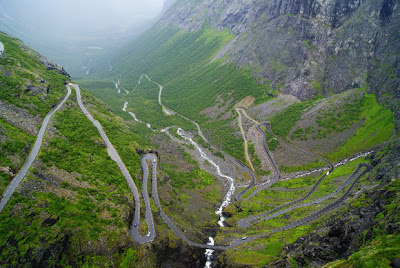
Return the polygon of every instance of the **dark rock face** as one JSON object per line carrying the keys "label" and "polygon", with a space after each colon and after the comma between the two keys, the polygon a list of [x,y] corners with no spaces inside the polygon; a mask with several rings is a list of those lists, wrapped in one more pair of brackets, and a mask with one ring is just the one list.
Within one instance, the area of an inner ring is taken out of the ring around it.
{"label": "dark rock face", "polygon": [[253,68],[255,77],[262,83],[267,83],[282,92],[294,95],[303,100],[310,98],[319,93],[325,94],[336,93],[359,87],[370,87],[371,92],[377,95],[380,102],[391,108],[399,123],[400,115],[400,54],[400,25],[399,2],[394,0],[303,0],[224,0],[214,1],[210,0],[196,1],[182,0],[166,12],[161,21],[162,25],[174,25],[183,29],[193,31],[200,29],[207,23],[217,30],[228,29],[237,37],[229,43],[216,58],[227,57],[230,61]]}
{"label": "dark rock face", "polygon": [[[301,238],[293,244],[287,247],[286,252],[288,257],[292,257],[303,267],[310,266],[315,267],[319,267],[329,262],[350,256],[353,252],[359,249],[362,244],[364,236],[364,231],[367,231],[365,238],[366,239],[372,235],[372,229],[375,225],[375,217],[379,214],[382,209],[378,203],[374,203],[369,206],[354,210],[348,213],[345,217],[338,215],[311,234]],[[378,195],[381,197],[387,193],[381,191]]]}
{"label": "dark rock face", "polygon": [[382,8],[380,11],[380,12],[379,16],[382,24],[384,25],[390,22],[391,20],[392,15],[395,2],[394,0],[385,0],[383,3]]}

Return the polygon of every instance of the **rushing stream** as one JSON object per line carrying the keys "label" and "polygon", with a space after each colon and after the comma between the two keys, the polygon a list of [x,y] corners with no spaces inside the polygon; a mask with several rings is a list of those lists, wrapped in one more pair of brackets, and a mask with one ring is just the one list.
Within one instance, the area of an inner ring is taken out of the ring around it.
{"label": "rushing stream", "polygon": [[[205,268],[211,268],[212,261],[211,260],[214,250],[210,249],[206,249],[205,255],[207,259],[206,263],[204,267]],[[209,243],[208,241],[207,245],[214,245],[214,241],[213,237],[209,237]]]}
{"label": "rushing stream", "polygon": [[[359,154],[351,158],[347,158],[335,164],[334,163],[334,167],[338,167],[346,164],[355,160],[359,159],[359,158],[367,156],[373,153],[373,151],[369,151],[369,152]],[[293,177],[290,177],[281,179],[281,181],[284,181],[298,178],[310,175],[316,173],[322,172],[323,171],[328,170],[328,168],[319,168],[321,169],[316,169],[309,171],[300,173]],[[326,174],[329,175],[329,172]]]}
{"label": "rushing stream", "polygon": [[[183,138],[191,143],[197,150],[202,158],[209,162],[216,169],[218,176],[224,178],[228,181],[229,185],[229,189],[224,198],[222,203],[215,213],[219,216],[218,226],[224,227],[224,221],[227,219],[224,217],[222,212],[225,207],[228,206],[231,201],[233,195],[235,191],[234,180],[233,178],[226,175],[222,174],[220,167],[210,158],[204,152],[192,138],[188,137],[182,129],[178,127],[177,134]],[[163,111],[166,115],[176,115],[177,113],[163,105],[161,101],[163,86],[155,82],[159,86],[158,103],[162,107]],[[205,253],[207,260],[205,267],[207,268],[211,267],[212,262],[211,260],[214,252],[215,251],[211,249],[207,249]],[[198,128],[200,137],[201,135],[204,140],[205,139],[201,132],[200,128],[197,123],[183,116],[178,114],[178,115],[191,122],[195,124]],[[214,238],[209,236],[209,241],[208,245],[214,245]],[[151,82],[153,82],[146,73],[144,76]],[[123,110],[126,111],[127,102],[125,102]],[[137,84],[139,85],[143,76],[142,74]],[[120,82],[116,83],[116,88],[119,90],[118,86]],[[146,127],[151,128],[151,126],[148,122]],[[164,132],[168,130],[167,128],[161,131]]]}
{"label": "rushing stream", "polygon": [[[211,159],[205,154],[203,150],[199,147],[197,143],[193,141],[190,137],[186,136],[182,128],[178,128],[177,134],[194,145],[197,150],[200,154],[202,158],[209,162],[216,169],[217,173],[220,177],[226,178],[230,185],[229,189],[224,198],[224,200],[221,205],[215,213],[220,216],[218,223],[220,227],[224,227],[224,221],[227,219],[224,217],[222,212],[225,207],[228,206],[235,191],[234,180],[233,178],[226,175],[222,174],[220,167]],[[211,261],[214,251],[215,250],[207,249],[205,253],[207,261],[204,267],[206,268],[210,268],[212,263]],[[213,237],[209,237],[209,241],[208,245],[214,245],[214,241]]]}
{"label": "rushing stream", "polygon": [[126,109],[128,105],[128,101],[126,101],[125,100],[124,105],[122,109],[124,112],[128,112],[133,118],[136,122],[140,122],[137,118],[135,114],[133,112],[127,111],[126,110]]}

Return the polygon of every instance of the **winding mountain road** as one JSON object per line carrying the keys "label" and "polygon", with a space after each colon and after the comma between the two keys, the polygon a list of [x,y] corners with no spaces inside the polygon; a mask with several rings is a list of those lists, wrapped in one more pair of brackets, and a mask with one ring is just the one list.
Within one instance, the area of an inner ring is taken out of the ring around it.
{"label": "winding mountain road", "polygon": [[237,111],[238,117],[238,121],[240,130],[244,141],[245,151],[245,155],[246,159],[250,166],[250,167],[255,174],[255,170],[250,157],[249,155],[248,148],[248,143],[245,132],[243,127],[242,120],[241,110],[237,108],[235,108],[236,113]]}
{"label": "winding mountain road", "polygon": [[71,89],[67,87],[67,94],[59,104],[48,113],[44,119],[33,147],[27,159],[21,169],[11,182],[7,187],[4,192],[2,200],[0,202],[0,212],[2,210],[9,200],[11,196],[14,192],[25,176],[30,167],[35,159],[40,149],[45,132],[48,124],[51,118],[55,112],[59,110],[59,109],[69,97],[71,93]]}
{"label": "winding mountain road", "polygon": [[[360,164],[349,178],[344,181],[335,191],[327,195],[312,201],[305,203],[301,203],[309,198],[316,190],[319,185],[324,179],[328,175],[334,171],[334,165],[329,161],[321,157],[303,150],[295,147],[277,138],[270,129],[268,124],[262,124],[249,117],[243,108],[237,108],[237,113],[242,112],[250,120],[257,124],[257,129],[262,133],[263,139],[263,146],[266,153],[275,170],[275,176],[271,181],[255,190],[246,200],[247,200],[253,197],[260,191],[268,187],[277,181],[280,177],[279,169],[273,160],[266,144],[266,135],[261,127],[265,127],[266,129],[275,139],[289,147],[300,152],[317,158],[327,163],[330,167],[329,171],[322,175],[306,195],[289,203],[284,204],[261,214],[243,219],[239,220],[238,225],[239,227],[246,228],[262,220],[267,220],[271,219],[298,208],[309,206],[314,204],[318,204],[334,196],[350,184],[353,180],[358,181],[358,178],[370,170],[370,166],[366,164]],[[364,172],[356,179],[355,175],[360,171],[360,167],[366,167],[366,171]],[[341,200],[348,196],[348,192],[344,196]],[[354,188],[354,182],[350,188],[350,189]],[[337,204],[338,200],[333,203]],[[288,206],[290,208],[283,209]],[[310,220],[312,217],[306,218]],[[299,225],[301,221],[297,222]],[[327,206],[331,208],[331,205]]]}
{"label": "winding mountain road", "polygon": [[[146,207],[146,215],[145,220],[148,227],[148,231],[150,232],[151,236],[141,236],[138,231],[138,227],[140,224],[140,197],[138,189],[125,165],[117,152],[110,141],[102,128],[101,124],[96,120],[93,117],[84,106],[82,102],[80,89],[78,85],[72,84],[70,83],[67,87],[68,89],[71,85],[75,89],[77,97],[78,104],[82,111],[97,129],[106,145],[108,153],[112,160],[116,162],[118,166],[128,183],[134,196],[135,204],[135,212],[130,233],[131,237],[135,240],[140,243],[148,243],[154,239],[155,231],[153,220],[148,199],[148,194],[144,199]],[[147,187],[146,189],[145,189],[147,194]],[[133,226],[136,224],[138,226]]]}
{"label": "winding mountain road", "polygon": [[[294,205],[302,202],[311,196],[326,176],[334,171],[334,165],[329,161],[323,158],[316,155],[295,147],[277,138],[272,132],[269,128],[268,124],[258,124],[257,129],[262,133],[263,139],[263,146],[266,153],[268,157],[274,168],[275,175],[273,179],[269,183],[262,186],[253,191],[250,196],[245,200],[247,200],[253,197],[260,191],[268,187],[274,183],[277,182],[280,177],[280,173],[278,168],[271,156],[269,152],[268,148],[266,144],[266,136],[265,132],[260,127],[265,127],[268,132],[278,141],[293,149],[322,160],[326,162],[330,166],[330,170],[319,178],[317,181],[306,195],[298,199],[286,204],[284,204],[268,211],[258,215],[249,217],[238,221],[238,226],[244,228],[250,227],[250,222],[263,218],[266,220],[277,216],[294,209],[294,208],[286,210],[283,212],[275,213],[273,217],[264,217],[267,215],[273,213],[282,209],[286,207],[290,207]],[[246,114],[247,118],[249,116]]]}
{"label": "winding mountain road", "polygon": [[[277,140],[289,147],[303,153],[314,157],[326,162],[330,167],[329,171],[320,177],[318,181],[314,184],[308,193],[304,196],[294,201],[277,207],[262,214],[243,219],[237,223],[239,226],[245,228],[250,226],[250,221],[270,219],[297,208],[303,207],[322,202],[332,197],[342,190],[355,179],[355,175],[359,170],[360,165],[353,174],[341,185],[332,193],[316,200],[296,206],[293,206],[304,201],[312,195],[326,176],[334,171],[334,166],[332,163],[325,159],[316,155],[295,147],[277,138],[269,128],[269,125],[260,123],[248,116],[245,109],[241,108],[235,108],[239,116],[239,123],[243,138],[246,140],[241,122],[241,112],[251,121],[257,124],[258,131],[262,134],[263,140],[263,146],[268,158],[274,169],[275,174],[272,180],[258,188],[245,200],[247,200],[255,196],[260,191],[268,187],[279,180],[280,176],[280,172],[270,153],[266,144],[266,135],[261,127],[265,127],[268,132]],[[233,158],[228,154],[216,147],[205,138],[198,124],[192,120],[164,106],[161,101],[163,86],[151,80],[146,74],[145,76],[148,80],[158,85],[159,87],[158,101],[160,105],[167,114],[175,114],[191,122],[197,126],[199,137],[202,137],[205,142],[209,143],[212,148],[222,153],[238,166],[242,169],[250,174],[252,178],[251,183],[241,192],[237,195],[236,200],[240,201],[243,194],[255,185],[255,173],[245,165],[239,161]],[[250,241],[248,237],[245,242],[235,241],[229,246],[224,247],[207,245],[205,248],[220,249],[228,249],[235,245]],[[297,226],[301,224],[309,221],[315,218],[309,216],[301,220],[296,222]],[[329,205],[328,207],[318,212],[320,216],[334,207]],[[188,242],[189,240],[182,238],[190,244],[196,246],[200,246],[198,243]],[[355,180],[356,182],[359,177],[369,171],[370,167]],[[339,200],[343,201],[348,194],[348,192]],[[293,224],[284,227],[290,229]],[[281,210],[286,207],[290,207],[287,210]],[[335,201],[336,205],[341,201]],[[247,153],[247,158],[250,164],[249,158]],[[169,219],[165,222],[171,222]],[[203,243],[200,247],[204,247]],[[171,229],[176,229],[172,227]]]}
{"label": "winding mountain road", "polygon": [[[160,215],[174,233],[178,237],[188,243],[189,245],[206,249],[223,250],[227,250],[247,242],[260,238],[266,237],[272,233],[293,228],[306,223],[315,219],[335,208],[347,198],[354,186],[361,177],[373,168],[366,164],[360,164],[350,177],[339,187],[335,191],[329,195],[317,200],[317,202],[321,202],[335,195],[353,181],[352,185],[339,199],[313,214],[295,222],[263,234],[244,239],[240,238],[236,238],[227,246],[210,245],[206,243],[200,243],[194,242],[187,238],[184,234],[164,212],[159,199],[158,193],[157,170],[157,159],[155,155],[147,154],[141,157],[141,162],[143,170],[143,187],[142,192],[145,204],[146,210],[145,220],[149,231],[147,236],[140,236],[136,227],[132,226],[130,234],[132,238],[141,243],[147,243],[152,241],[155,236],[154,222],[152,214],[147,190],[148,176],[148,168],[147,159],[152,163],[152,195]],[[73,85],[77,92],[77,96],[79,104],[82,110],[98,129],[107,146],[107,149],[112,159],[118,163],[118,165],[126,178],[130,186],[135,199],[135,210],[134,223],[139,223],[140,219],[140,200],[138,191],[124,164],[110,142],[102,129],[100,124],[95,120],[92,117],[82,105],[79,88],[77,85]],[[267,213],[270,213],[279,210],[287,206],[292,206],[305,200],[313,193],[319,184],[328,174],[334,170],[333,164],[322,158],[297,148],[285,143],[287,145],[298,151],[311,155],[327,162],[332,168],[319,179],[306,196],[299,199],[288,204],[283,205]],[[265,133],[261,128],[263,126],[277,139],[270,130],[267,124],[258,124],[257,129],[263,134],[263,146],[275,170],[274,180],[278,179],[280,175],[279,170],[270,155],[266,144]],[[200,127],[196,122],[165,107],[161,101],[161,95],[163,87],[159,84],[153,81],[159,86],[159,93],[158,100],[160,105],[169,113],[176,114],[196,125],[199,134],[207,143],[208,141],[201,131]],[[254,173],[246,166],[212,145],[215,149],[219,150],[254,176]],[[356,177],[362,167],[366,169]],[[305,204],[312,204],[317,203],[314,201]],[[152,81],[146,74],[147,80]],[[262,214],[255,217],[259,218],[263,216]],[[248,116],[243,109],[244,115]],[[278,215],[288,212],[284,211]],[[272,214],[271,218],[277,216]],[[303,206],[301,205],[290,210]],[[248,218],[249,221],[255,218]]]}
{"label": "winding mountain road", "polygon": [[[260,238],[264,238],[273,233],[294,228],[311,221],[336,208],[346,199],[360,178],[372,169],[370,165],[363,163],[358,165],[356,169],[347,181],[353,181],[351,186],[339,199],[316,212],[299,220],[279,228],[266,232],[266,233],[246,238],[247,239],[237,238],[234,240],[227,246],[210,245],[205,243],[200,243],[194,242],[187,238],[184,234],[164,212],[159,199],[157,187],[157,171],[156,156],[151,154],[146,154],[142,159],[150,160],[153,166],[152,179],[152,195],[156,205],[159,210],[160,215],[177,237],[183,240],[190,245],[193,246],[206,249],[221,250],[228,250],[240,245]],[[146,161],[142,160],[143,170],[148,169]],[[360,169],[364,167],[366,169],[358,175]]]}
{"label": "winding mountain road", "polygon": [[[349,188],[339,199],[320,210],[304,218],[292,223],[282,227],[276,229],[271,231],[271,233],[292,229],[311,221],[316,219],[320,217],[324,214],[336,208],[347,198],[354,187],[360,178],[367,173],[373,169],[371,165],[364,163],[362,163],[358,165],[356,169],[351,176],[351,180],[349,177],[348,181],[354,180],[350,187]],[[364,171],[360,173],[357,177],[354,177],[359,171],[363,166],[365,169]]]}
{"label": "winding mountain road", "polygon": [[[117,164],[128,183],[134,196],[135,208],[134,217],[130,231],[130,236],[136,241],[141,244],[148,243],[154,240],[156,233],[147,189],[149,172],[148,161],[152,163],[152,196],[159,211],[159,214],[176,236],[188,243],[189,245],[206,249],[223,250],[227,250],[237,246],[254,240],[260,238],[264,238],[272,233],[293,228],[306,223],[315,219],[337,207],[346,199],[355,185],[361,177],[373,168],[369,165],[364,163],[359,164],[357,168],[349,178],[331,194],[316,200],[306,203],[304,203],[309,205],[324,201],[341,191],[351,183],[351,185],[348,189],[339,199],[313,214],[295,222],[262,234],[246,238],[236,238],[228,246],[209,245],[206,241],[203,243],[194,242],[187,238],[177,225],[165,214],[161,205],[158,194],[157,169],[157,157],[152,154],[147,154],[141,157],[141,163],[143,170],[143,183],[142,194],[145,206],[145,221],[148,228],[148,234],[143,236],[139,234],[140,218],[140,194],[134,182],[122,160],[105,133],[101,125],[88,111],[83,105],[79,86],[71,83],[66,86],[68,92],[62,101],[45,117],[32,150],[21,170],[6,189],[3,198],[0,202],[0,211],[2,210],[12,194],[25,176],[29,168],[38,154],[46,128],[52,116],[64,103],[69,97],[71,93],[71,86],[75,89],[77,97],[77,101],[81,110],[97,129],[106,145],[108,154]],[[246,218],[247,222],[243,221],[243,228],[247,227],[249,221],[253,221],[261,218],[271,213],[262,221],[290,211],[281,209],[288,206],[292,206],[305,200],[313,193],[320,182],[331,172],[333,172],[334,167],[329,161],[294,147],[286,143],[285,144],[299,151],[319,158],[327,162],[331,167],[328,173],[324,174],[313,187],[306,196],[287,204],[283,205],[265,213],[251,218]],[[277,180],[280,175],[279,170],[273,160],[268,151],[265,141],[265,132],[260,128],[263,126],[273,135],[267,124],[258,124],[257,129],[263,134],[263,146],[275,169],[275,174],[274,179]],[[251,187],[254,185],[255,175],[247,166],[231,157],[223,151],[212,145],[214,149],[218,150],[237,164],[244,170],[253,176],[253,181]],[[197,126],[199,135],[207,142],[201,131],[200,126],[192,120],[176,113],[178,115],[188,120]],[[159,103],[166,109],[161,102],[161,94],[162,86],[160,85]],[[304,204],[290,208],[290,210],[304,206]],[[271,214],[280,209],[279,214]],[[360,173],[361,168],[366,169]],[[247,115],[243,109],[243,114]],[[245,189],[246,192],[250,187]],[[146,78],[150,80],[146,74]]]}

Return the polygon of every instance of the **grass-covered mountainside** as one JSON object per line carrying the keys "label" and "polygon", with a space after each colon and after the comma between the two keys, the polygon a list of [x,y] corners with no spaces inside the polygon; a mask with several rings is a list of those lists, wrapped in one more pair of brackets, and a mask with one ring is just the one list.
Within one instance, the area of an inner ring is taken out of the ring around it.
{"label": "grass-covered mountainside", "polygon": [[[398,47],[398,5],[392,1],[366,1],[353,4],[334,0],[312,4],[288,1],[229,1],[200,1],[182,0],[176,2],[164,15],[157,25],[116,53],[100,76],[79,78],[79,83],[109,105],[111,110],[132,124],[137,134],[147,136],[172,158],[177,145],[181,139],[175,132],[179,127],[189,131],[194,139],[208,153],[226,163],[230,161],[227,156],[217,150],[215,146],[254,169],[256,186],[244,194],[241,201],[234,201],[225,209],[227,226],[219,229],[215,238],[216,244],[227,245],[235,238],[258,236],[263,237],[226,251],[219,252],[213,265],[220,267],[303,266],[321,266],[335,260],[350,257],[348,261],[339,262],[334,265],[347,264],[351,266],[395,262],[400,258],[396,245],[399,230],[397,196],[399,174],[397,153],[399,97],[395,89],[399,82]],[[180,162],[165,165],[163,172],[174,181],[173,189],[195,189],[200,180],[188,183],[197,174],[186,171]],[[245,218],[264,213],[301,199],[295,207],[272,218],[255,222],[245,229],[237,224]],[[285,227],[334,204],[338,200],[345,200],[332,210],[312,221],[286,231],[274,232],[278,228]],[[222,171],[235,177],[237,193],[251,183],[251,175],[239,168],[231,169],[224,167]],[[371,165],[373,170],[362,176],[353,184],[345,184],[360,163]],[[263,148],[261,132],[255,127],[259,123],[267,123],[271,133],[266,130],[266,143],[272,156],[273,164]],[[335,164],[335,171],[320,181],[328,166],[327,162],[301,151],[309,152]],[[280,173],[280,179],[264,190],[258,191],[257,187],[273,180],[275,173],[274,162]],[[183,145],[183,149],[201,163],[202,158],[191,146]],[[191,120],[197,122],[208,142],[201,138],[195,125]],[[221,198],[211,191],[207,195],[213,203]],[[209,165],[200,164],[201,168],[217,174]],[[302,177],[296,177],[309,170],[315,171]],[[170,137],[162,136],[168,126]],[[344,182],[343,190],[334,192]],[[189,212],[193,207],[188,203]]]}
{"label": "grass-covered mountainside", "polygon": [[[140,155],[150,151],[157,155],[157,185],[162,209],[181,233],[193,242],[206,244],[210,235],[217,245],[228,246],[233,240],[237,247],[215,251],[212,267],[357,267],[395,266],[400,260],[399,241],[399,96],[397,90],[400,80],[398,3],[392,0],[366,1],[255,1],[176,0],[154,27],[115,53],[107,66],[98,66],[98,75],[74,78],[84,90],[83,103],[102,126],[130,172],[138,188],[142,188]],[[51,121],[40,153],[29,172],[0,215],[0,228],[5,235],[0,239],[1,265],[9,265],[163,267],[205,267],[205,250],[188,244],[179,238],[152,198],[150,204],[156,225],[156,239],[149,244],[140,245],[128,236],[134,211],[133,195],[117,166],[108,155],[100,135],[80,110],[74,93]],[[6,51],[1,57],[1,71],[7,74],[1,84],[8,85],[1,97],[2,139],[2,188],[6,187],[21,166],[35,137],[42,118],[65,94],[63,70],[51,65],[33,64],[35,54],[15,39],[1,35]],[[225,224],[220,228],[216,212],[231,186],[236,189],[224,210]],[[146,235],[148,228],[142,221],[138,226],[140,234]],[[14,46],[14,57],[7,49]],[[46,90],[37,92],[46,83]]]}
{"label": "grass-covered mountainside", "polygon": [[[33,266],[106,266],[113,265],[125,267],[135,266],[148,267],[157,267],[163,262],[174,263],[177,253],[163,254],[170,251],[183,252],[198,257],[186,261],[188,266],[203,259],[202,250],[185,248],[156,214],[157,234],[152,249],[138,244],[129,236],[134,210],[133,195],[116,163],[109,157],[105,145],[98,132],[78,107],[74,91],[67,101],[52,118],[46,132],[40,152],[24,179],[0,214],[0,266],[28,267]],[[0,39],[5,47],[5,53],[0,56],[1,80],[0,140],[1,194],[20,169],[30,151],[44,116],[65,96],[67,91],[64,82],[71,80],[63,69],[53,64],[18,40],[2,33]],[[164,170],[173,170],[174,175],[169,177],[160,171],[164,177],[159,187],[168,213],[192,234],[193,240],[204,238],[203,226],[216,219],[212,204],[218,199],[221,186],[206,172],[199,169],[197,163],[183,150],[175,148],[173,158],[163,161]],[[137,185],[141,187],[141,175],[140,154],[158,146],[155,140],[153,146],[147,137],[137,128],[125,123],[104,104],[92,95],[84,92],[83,101],[88,110],[100,123],[124,162]],[[178,164],[185,167],[182,171],[173,167]],[[189,211],[187,206],[195,203],[194,209]],[[141,224],[140,232],[145,232],[146,226]],[[167,148],[159,148],[161,154]],[[214,192],[214,196],[207,193]]]}
{"label": "grass-covered mountainside", "polygon": [[[117,58],[110,63],[110,71],[104,75],[109,79],[94,84],[86,81],[79,81],[98,96],[109,103],[113,111],[120,114],[125,100],[130,103],[129,107],[141,120],[145,121],[158,128],[173,125],[178,120],[185,125],[185,120],[164,116],[161,108],[158,104],[158,87],[146,79],[142,79],[143,84],[137,84],[142,74],[147,74],[152,79],[165,87],[162,97],[163,104],[180,113],[196,121],[206,128],[214,143],[241,160],[243,155],[236,149],[241,145],[240,139],[231,133],[229,125],[235,116],[231,111],[235,102],[249,95],[256,97],[260,101],[268,98],[265,92],[266,86],[257,84],[250,74],[250,70],[237,69],[236,65],[213,59],[215,55],[233,36],[226,31],[218,32],[208,27],[198,32],[187,32],[174,28],[167,28],[159,30],[155,27],[135,42],[131,46],[121,50]],[[121,87],[131,92],[128,96],[112,94],[111,89],[115,87],[111,80],[120,80]],[[222,100],[223,105],[219,110],[218,114],[210,115],[206,108],[219,105],[218,100]],[[129,51],[135,51],[134,55]]]}

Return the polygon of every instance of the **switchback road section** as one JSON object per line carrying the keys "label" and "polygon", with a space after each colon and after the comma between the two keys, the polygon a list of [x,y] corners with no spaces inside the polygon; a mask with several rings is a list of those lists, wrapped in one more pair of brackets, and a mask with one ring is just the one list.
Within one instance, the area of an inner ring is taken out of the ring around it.
{"label": "switchback road section", "polygon": [[[126,167],[115,148],[113,146],[102,128],[101,124],[96,120],[93,117],[87,110],[84,106],[81,99],[81,94],[79,86],[74,84],[69,84],[67,87],[73,86],[76,91],[78,103],[82,111],[92,123],[98,130],[101,136],[107,147],[107,151],[110,156],[117,164],[123,174],[129,185],[134,196],[135,204],[135,212],[131,230],[130,234],[133,239],[140,243],[147,243],[151,241],[154,237],[155,232],[154,227],[153,220],[146,217],[146,221],[150,234],[154,235],[146,236],[148,235],[143,236],[139,235],[137,226],[138,227],[140,220],[140,197],[139,192],[133,180]],[[145,215],[149,215],[148,211]]]}

